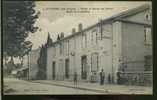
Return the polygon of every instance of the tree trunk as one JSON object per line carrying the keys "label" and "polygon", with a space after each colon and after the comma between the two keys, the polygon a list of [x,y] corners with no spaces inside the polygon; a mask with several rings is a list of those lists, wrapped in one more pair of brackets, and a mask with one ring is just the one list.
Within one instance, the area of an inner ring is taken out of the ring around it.
{"label": "tree trunk", "polygon": [[14,60],[12,55],[11,58],[7,65],[9,66],[7,66],[8,68],[10,74],[11,72],[15,67],[14,64]]}

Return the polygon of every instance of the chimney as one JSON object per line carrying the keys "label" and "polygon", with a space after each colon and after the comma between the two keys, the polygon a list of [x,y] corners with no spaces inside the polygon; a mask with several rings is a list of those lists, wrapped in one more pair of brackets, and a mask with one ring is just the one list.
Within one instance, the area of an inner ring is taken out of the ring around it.
{"label": "chimney", "polygon": [[75,28],[72,28],[72,34],[75,34],[76,30],[75,32]]}
{"label": "chimney", "polygon": [[82,24],[81,22],[78,26],[78,32],[81,32],[83,28]]}
{"label": "chimney", "polygon": [[64,38],[64,33],[62,31],[60,37],[61,39]]}

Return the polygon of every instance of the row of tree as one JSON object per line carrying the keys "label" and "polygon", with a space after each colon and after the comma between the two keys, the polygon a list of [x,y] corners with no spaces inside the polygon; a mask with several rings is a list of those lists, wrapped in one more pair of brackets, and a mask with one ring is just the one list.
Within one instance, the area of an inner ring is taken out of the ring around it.
{"label": "row of tree", "polygon": [[[9,67],[9,74],[13,68],[14,64],[15,66],[13,58],[15,57],[20,59],[21,64],[21,68],[23,64],[23,57],[28,54],[31,50],[33,45],[31,41],[28,41],[26,40],[29,35],[35,33],[38,29],[38,27],[34,26],[35,23],[37,18],[39,17],[40,12],[38,12],[35,10],[35,6],[36,6],[34,1],[3,1],[3,56],[5,60],[5,65],[8,65]],[[48,36],[46,44],[42,45],[40,52],[40,56],[37,63],[38,63],[39,70],[37,75],[38,79],[45,79],[46,77],[45,70],[46,72],[46,65],[47,51],[47,47],[51,45],[53,41],[52,40],[50,37],[50,35],[48,32]],[[58,36],[57,40],[64,38],[64,33],[62,33]],[[6,58],[10,57],[11,58],[10,61],[6,61],[9,60]],[[9,64],[6,64],[6,62],[9,62]]]}
{"label": "row of tree", "polygon": [[[3,6],[2,4],[3,10],[3,39],[3,55],[4,59],[7,57],[11,57],[11,60],[13,60],[13,57],[18,57],[22,64],[23,60],[23,57],[31,50],[32,46],[32,45],[31,41],[27,41],[26,38],[30,35],[28,34],[33,33],[37,31],[38,27],[34,26],[35,23],[40,13],[35,10],[35,2],[31,1],[3,1]],[[11,65],[10,67],[12,67]]]}

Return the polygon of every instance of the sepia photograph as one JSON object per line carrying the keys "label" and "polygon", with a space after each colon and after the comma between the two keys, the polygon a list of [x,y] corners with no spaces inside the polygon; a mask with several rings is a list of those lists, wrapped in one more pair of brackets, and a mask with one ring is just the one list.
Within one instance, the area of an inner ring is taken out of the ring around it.
{"label": "sepia photograph", "polygon": [[152,20],[152,1],[71,1],[3,1],[3,11],[2,15],[3,27],[3,69],[3,91],[0,91],[5,95],[79,95],[139,95],[153,95],[153,67]]}

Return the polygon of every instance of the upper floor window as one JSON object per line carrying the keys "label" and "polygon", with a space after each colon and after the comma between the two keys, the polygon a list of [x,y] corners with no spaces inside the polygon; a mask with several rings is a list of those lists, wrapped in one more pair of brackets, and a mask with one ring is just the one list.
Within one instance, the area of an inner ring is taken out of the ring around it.
{"label": "upper floor window", "polygon": [[149,27],[145,27],[144,33],[145,39],[145,44],[147,45],[151,45],[152,43],[152,37],[151,28]]}
{"label": "upper floor window", "polygon": [[64,48],[63,45],[64,47],[63,43],[60,43],[59,45],[60,55],[64,54],[63,53]]}
{"label": "upper floor window", "polygon": [[69,39],[66,43],[66,54],[69,55]]}
{"label": "upper floor window", "polygon": [[91,34],[91,41],[92,45],[93,45],[97,44],[98,40],[98,36],[97,29],[94,29]]}
{"label": "upper floor window", "polygon": [[102,33],[103,31],[102,38],[109,38],[111,36],[112,30],[112,25],[110,24],[106,24],[103,26]]}
{"label": "upper floor window", "polygon": [[82,36],[82,46],[83,48],[87,47],[87,37],[86,33],[83,33]]}
{"label": "upper floor window", "polygon": [[54,45],[53,50],[53,55],[55,58],[56,54],[56,47]]}
{"label": "upper floor window", "polygon": [[151,15],[150,11],[148,12],[146,12],[145,17],[146,20],[149,21],[151,20]]}

